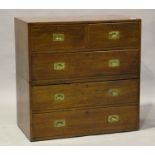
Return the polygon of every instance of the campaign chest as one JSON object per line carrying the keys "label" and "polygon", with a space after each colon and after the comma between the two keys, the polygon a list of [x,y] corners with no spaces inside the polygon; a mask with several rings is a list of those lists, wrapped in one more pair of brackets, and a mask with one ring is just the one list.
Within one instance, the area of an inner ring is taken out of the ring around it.
{"label": "campaign chest", "polygon": [[16,59],[17,98],[17,114],[18,126],[31,141],[50,139],[108,133],[112,133],[137,130],[139,126],[140,68],[141,38],[141,20],[135,18],[116,16],[99,16],[95,17],[91,17],[43,18],[15,18]]}

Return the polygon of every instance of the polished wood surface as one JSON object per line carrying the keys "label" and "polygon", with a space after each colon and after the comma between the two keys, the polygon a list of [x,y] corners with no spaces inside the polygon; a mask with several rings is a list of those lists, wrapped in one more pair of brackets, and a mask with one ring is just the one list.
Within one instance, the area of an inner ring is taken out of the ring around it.
{"label": "polished wood surface", "polygon": [[[44,54],[46,55],[41,54],[33,55],[32,58],[32,79],[33,81],[40,80],[48,80],[50,79],[59,81],[59,79],[70,79],[83,78],[105,76],[111,75],[126,74],[138,74],[139,72],[139,51],[132,50],[126,51],[106,51],[86,52],[70,53],[62,54]],[[65,69],[63,70],[54,70],[54,64],[58,62],[64,62],[65,64]],[[120,66],[116,67],[109,67],[109,61],[114,59],[118,59],[120,62]],[[93,61],[96,60],[98,61]]]}
{"label": "polished wood surface", "polygon": [[69,15],[71,16],[58,16],[42,17],[18,17],[18,19],[27,23],[35,24],[42,23],[55,23],[59,22],[57,23],[67,22],[72,23],[81,22],[90,23],[88,22],[93,23],[99,22],[103,21],[101,22],[112,21],[116,22],[123,21],[139,21],[140,19],[135,17],[119,15],[93,15],[85,16],[87,15],[83,16],[85,15],[77,16],[73,16]]}
{"label": "polished wood surface", "polygon": [[120,16],[90,16],[88,17],[56,17],[46,18],[34,17],[36,18],[27,17],[15,19],[16,58],[17,95],[17,111],[18,125],[31,142],[32,141],[68,137],[88,135],[92,134],[111,133],[137,130],[139,126],[140,83],[140,67],[141,45],[141,20],[136,18]]}
{"label": "polished wood surface", "polygon": [[[140,39],[140,23],[136,22],[122,22],[118,23],[114,23],[94,24],[90,24],[88,27],[88,44],[89,48],[94,49],[123,49],[125,48],[130,49],[137,48],[139,47]],[[115,39],[113,40],[108,38],[108,33],[112,32],[114,31],[118,31],[119,33],[119,39]]]}
{"label": "polished wood surface", "polygon": [[[104,107],[113,106],[123,106],[127,105],[138,104],[138,95],[137,97],[139,86],[139,82],[136,78],[132,80],[123,80],[117,81],[101,82],[79,83],[75,83],[62,85],[42,86],[38,86],[32,87],[32,108],[33,112],[37,113],[40,112],[51,112],[51,110],[58,109],[78,108],[81,107],[94,107],[99,106],[101,107],[106,106]],[[63,94],[64,96],[63,100],[55,100],[55,98],[54,98],[56,94]],[[116,93],[114,92],[118,93],[116,95],[111,93]]]}
{"label": "polished wood surface", "polygon": [[28,82],[29,80],[29,61],[28,42],[28,25],[16,19],[15,22],[15,34],[16,40],[15,44],[16,48],[16,80],[17,98],[17,121],[18,125],[29,139],[31,137],[30,120],[31,119],[30,112],[30,87]]}
{"label": "polished wood surface", "polygon": [[140,78],[139,74],[127,74],[121,75],[123,74],[120,74],[116,75],[115,76],[113,75],[104,76],[92,77],[82,78],[84,77],[73,79],[58,79],[60,80],[54,79],[44,80],[30,81],[30,84],[33,86],[42,86],[54,84],[54,85],[57,84],[64,84],[77,83],[92,82],[98,82],[105,81],[118,80],[133,79],[138,78],[138,79]]}
{"label": "polished wood surface", "polygon": [[[33,114],[32,119],[33,119],[32,130],[33,136],[32,141],[40,138],[45,139],[62,137],[66,137],[79,136],[93,134],[118,132],[134,130],[138,129],[139,125],[139,110],[138,106],[126,106],[124,107],[118,107],[100,108],[76,110],[71,110],[48,113],[40,114]],[[119,122],[109,123],[108,122],[108,116],[110,115],[118,115],[120,119],[119,118]],[[64,120],[65,122],[65,126],[61,127],[54,127],[54,121],[57,120]]]}
{"label": "polished wood surface", "polygon": [[[30,36],[31,50],[35,52],[42,51],[61,50],[65,50],[72,49],[76,50],[77,49],[84,49],[86,45],[86,42],[85,44],[87,37],[85,34],[86,32],[86,26],[84,25],[55,25],[49,24],[45,25],[45,24],[40,25],[36,24],[38,25],[32,25],[30,28],[31,34]],[[65,35],[64,36],[64,41],[53,41],[53,37],[52,35],[56,33]]]}
{"label": "polished wood surface", "polygon": [[[30,40],[31,48],[32,52],[44,52],[48,51],[53,52],[57,51],[58,52],[66,52],[64,51],[76,52],[76,50],[80,51],[87,50],[93,50],[91,49],[97,50],[118,49],[123,49],[125,48],[130,49],[134,49],[139,47],[140,39],[140,22],[124,22],[110,23],[106,22],[108,23],[86,24],[74,24],[70,25],[66,24],[57,25],[49,24],[40,24],[30,25]],[[52,35],[56,33],[65,35],[64,36],[64,40],[62,41],[53,41],[53,39]],[[108,36],[110,32],[116,31],[116,29],[119,33],[119,39],[109,39],[109,36]]]}

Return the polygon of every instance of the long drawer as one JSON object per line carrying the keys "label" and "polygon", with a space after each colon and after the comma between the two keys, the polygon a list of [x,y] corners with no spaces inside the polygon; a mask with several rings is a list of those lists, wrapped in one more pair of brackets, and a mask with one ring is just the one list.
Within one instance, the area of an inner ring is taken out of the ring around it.
{"label": "long drawer", "polygon": [[134,79],[132,80],[124,80],[104,82],[100,82],[80,83],[65,84],[59,85],[39,86],[35,86],[31,88],[32,92],[32,108],[33,112],[44,112],[57,109],[65,109],[72,108],[85,107],[106,106],[112,106],[129,105],[138,104],[139,100],[139,81],[138,79]]}
{"label": "long drawer", "polygon": [[107,51],[85,52],[74,53],[58,54],[34,54],[32,57],[32,67],[31,72],[32,79],[33,81],[40,80],[52,80],[57,81],[69,79],[87,78],[92,77],[100,77],[112,75],[137,74],[139,75],[139,63],[140,59],[139,55],[139,51],[135,50],[126,50],[122,51],[111,51],[105,52]]}
{"label": "long drawer", "polygon": [[138,128],[139,116],[139,110],[138,106],[127,106],[123,107],[118,107],[90,109],[76,110],[56,112],[40,114],[33,114],[32,117],[33,122],[32,123],[32,136],[33,134],[32,140],[46,139],[51,138],[69,137],[76,136],[87,135],[91,134],[108,133],[124,131],[136,130]]}

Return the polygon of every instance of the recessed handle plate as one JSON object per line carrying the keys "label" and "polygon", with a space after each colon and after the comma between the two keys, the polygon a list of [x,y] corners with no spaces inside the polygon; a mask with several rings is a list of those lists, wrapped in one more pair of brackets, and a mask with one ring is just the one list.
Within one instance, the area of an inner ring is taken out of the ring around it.
{"label": "recessed handle plate", "polygon": [[120,38],[120,32],[118,31],[110,31],[108,34],[108,39],[111,40],[119,40]]}
{"label": "recessed handle plate", "polygon": [[108,123],[115,123],[119,122],[120,118],[119,115],[109,115],[108,118]]}
{"label": "recessed handle plate", "polygon": [[54,95],[54,100],[57,101],[64,101],[65,95],[62,93],[58,93]]}
{"label": "recessed handle plate", "polygon": [[54,64],[54,70],[58,70],[58,71],[66,69],[65,68],[65,63],[63,62],[57,62],[55,63]]}
{"label": "recessed handle plate", "polygon": [[120,60],[118,59],[110,59],[108,62],[108,66],[112,68],[117,67],[121,66],[120,65]]}
{"label": "recessed handle plate", "polygon": [[109,89],[108,91],[108,95],[114,97],[121,95],[120,94],[120,93],[119,89]]}
{"label": "recessed handle plate", "polygon": [[54,123],[54,127],[57,127],[55,128],[60,127],[64,127],[66,124],[65,120],[55,120]]}
{"label": "recessed handle plate", "polygon": [[65,35],[62,33],[53,33],[53,41],[57,42],[61,42],[65,40]]}

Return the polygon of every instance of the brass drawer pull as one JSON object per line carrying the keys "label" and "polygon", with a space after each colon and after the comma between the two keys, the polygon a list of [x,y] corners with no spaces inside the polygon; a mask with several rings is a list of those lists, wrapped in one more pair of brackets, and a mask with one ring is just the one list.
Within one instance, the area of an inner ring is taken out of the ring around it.
{"label": "brass drawer pull", "polygon": [[60,33],[53,33],[53,41],[57,41],[60,42],[64,41],[65,37],[64,34]]}
{"label": "brass drawer pull", "polygon": [[65,68],[65,63],[63,62],[57,62],[55,63],[54,64],[54,70],[64,70]]}
{"label": "brass drawer pull", "polygon": [[120,90],[118,89],[109,89],[108,92],[109,96],[115,97],[120,95]]}
{"label": "brass drawer pull", "polygon": [[119,122],[120,118],[119,115],[109,115],[108,118],[108,123],[114,123]]}
{"label": "brass drawer pull", "polygon": [[120,32],[118,31],[110,31],[108,34],[108,39],[113,40],[119,40],[120,38]]}
{"label": "brass drawer pull", "polygon": [[118,59],[110,59],[108,62],[108,66],[112,68],[117,67],[121,66],[120,65],[120,60]]}
{"label": "brass drawer pull", "polygon": [[59,93],[54,95],[54,100],[57,101],[64,101],[65,95],[63,93]]}
{"label": "brass drawer pull", "polygon": [[55,120],[54,123],[54,127],[64,127],[66,124],[65,120]]}

